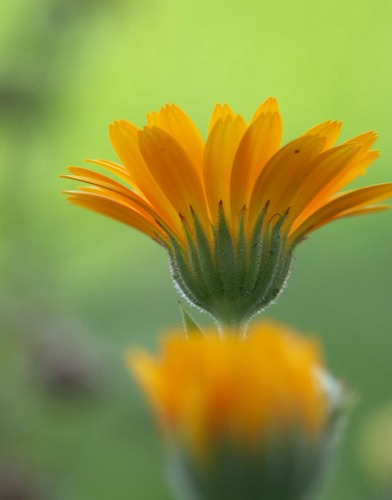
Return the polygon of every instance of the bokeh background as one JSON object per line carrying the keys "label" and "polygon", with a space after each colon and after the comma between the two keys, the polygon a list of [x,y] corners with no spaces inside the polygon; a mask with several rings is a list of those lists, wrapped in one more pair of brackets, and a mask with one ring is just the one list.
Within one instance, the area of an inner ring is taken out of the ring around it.
{"label": "bokeh background", "polygon": [[[164,253],[154,242],[120,224],[67,204],[60,192],[73,184],[57,177],[71,164],[80,165],[86,157],[115,159],[106,133],[109,122],[122,117],[143,126],[145,113],[172,101],[188,112],[204,133],[215,101],[226,102],[248,118],[267,96],[277,96],[285,122],[285,142],[326,118],[344,120],[343,140],[370,129],[378,131],[381,157],[355,187],[392,180],[391,102],[392,74],[391,2],[380,0],[281,1],[160,0],[4,0],[0,7],[0,277],[0,498],[64,500],[165,500],[171,498],[164,479],[164,456],[140,393],[124,368],[123,351],[132,346],[154,347],[159,332],[181,321]],[[265,314],[318,337],[324,346],[329,367],[354,392],[356,401],[333,470],[321,498],[339,500],[379,498],[386,460],[377,462],[385,440],[368,439],[368,427],[387,435],[392,417],[374,422],[391,401],[392,305],[392,212],[343,220],[323,228],[298,248],[288,289]]]}

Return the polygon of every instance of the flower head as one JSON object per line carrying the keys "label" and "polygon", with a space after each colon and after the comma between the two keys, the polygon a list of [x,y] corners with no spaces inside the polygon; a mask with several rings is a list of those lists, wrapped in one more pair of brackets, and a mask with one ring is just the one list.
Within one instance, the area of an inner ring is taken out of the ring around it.
{"label": "flower head", "polygon": [[[318,473],[326,450],[342,390],[337,382],[327,387],[317,344],[299,337],[281,326],[267,323],[251,327],[247,338],[207,332],[207,336],[194,334],[188,337],[175,333],[164,339],[160,356],[155,358],[143,352],[129,353],[129,367],[135,374],[161,424],[176,457],[177,465],[183,468],[194,488],[203,490],[202,498],[300,498]],[[270,492],[270,496],[262,496],[262,492]],[[248,497],[245,491],[254,491]]]}
{"label": "flower head", "polygon": [[310,233],[319,227],[338,218],[381,210],[386,206],[376,204],[392,195],[392,182],[341,193],[341,189],[362,173],[378,157],[378,152],[370,149],[376,138],[375,132],[365,133],[335,147],[341,126],[339,122],[327,121],[309,130],[298,138],[281,147],[282,123],[276,100],[270,97],[257,110],[249,124],[226,105],[217,105],[211,115],[207,139],[205,143],[191,119],[175,105],[169,105],[147,116],[147,124],[142,130],[124,120],[110,125],[110,139],[121,163],[104,160],[91,160],[94,164],[115,175],[121,182],[86,168],[70,167],[68,177],[89,184],[74,191],[68,191],[69,201],[123,222],[141,231],[161,244],[169,253],[173,277],[179,288],[192,303],[209,312],[221,323],[232,324],[244,322],[274,299],[283,286],[288,274],[293,248]]}

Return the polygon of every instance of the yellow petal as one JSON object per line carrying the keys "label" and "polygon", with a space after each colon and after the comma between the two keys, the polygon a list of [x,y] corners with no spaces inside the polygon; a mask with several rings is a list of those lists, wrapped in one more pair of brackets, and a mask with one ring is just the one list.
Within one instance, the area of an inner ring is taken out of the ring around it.
{"label": "yellow petal", "polygon": [[155,112],[147,115],[148,127],[159,127],[176,140],[184,150],[192,163],[202,181],[203,163],[203,158],[204,142],[199,131],[187,114],[175,105],[167,105],[161,109],[159,113]]}
{"label": "yellow petal", "polygon": [[346,141],[345,143],[349,143],[361,144],[363,147],[365,151],[369,150],[372,145],[374,144],[378,137],[377,133],[373,131],[368,131],[352,138]]}
{"label": "yellow petal", "polygon": [[358,145],[360,148],[349,169],[345,169],[339,176],[336,176],[331,185],[327,187],[324,196],[327,198],[349,184],[353,180],[364,173],[365,173],[367,167],[380,155],[379,151],[374,150],[370,151],[369,150],[377,138],[377,134],[372,131],[360,135],[349,140],[342,144]]}
{"label": "yellow petal", "polygon": [[208,129],[208,134],[210,134],[218,120],[220,119],[224,120],[229,116],[233,118],[234,120],[235,114],[230,107],[226,104],[222,105],[218,103],[215,106],[210,118]]}
{"label": "yellow petal", "polygon": [[371,131],[353,138],[345,142],[344,144],[356,144],[361,146],[357,156],[355,157],[355,161],[352,163],[351,168],[339,177],[335,179],[335,182],[332,188],[332,192],[336,192],[344,187],[357,177],[365,173],[367,167],[380,156],[380,152],[376,150],[369,150],[376,140],[378,136],[375,132]]}
{"label": "yellow petal", "polygon": [[[72,175],[62,175],[61,177],[80,181],[102,189],[99,190],[100,194],[105,193],[105,197],[128,204],[132,209],[151,217],[153,221],[158,220],[164,225],[167,225],[173,230],[161,216],[153,208],[153,207],[140,196],[121,184],[101,174],[79,167],[67,167],[71,174]],[[85,193],[87,188],[83,188]],[[122,198],[117,198],[119,194]]]}
{"label": "yellow petal", "polygon": [[205,149],[204,160],[204,174],[206,195],[213,223],[216,223],[218,216],[218,209],[220,201],[222,201],[226,216],[230,216],[230,181],[233,162],[238,146],[246,128],[246,124],[244,120],[240,115],[234,116],[229,115],[224,119],[219,119],[208,137]]}
{"label": "yellow petal", "polygon": [[113,147],[120,159],[124,164],[133,180],[133,186],[140,191],[167,223],[167,224],[175,229],[176,234],[180,236],[182,233],[182,229],[178,214],[176,210],[172,205],[159,185],[150,172],[139,149],[138,138],[139,129],[132,124],[126,121],[119,121],[110,126],[110,137]]}
{"label": "yellow petal", "polygon": [[[110,199],[136,212],[146,219],[155,224],[159,218],[158,214],[148,205],[144,201],[144,200],[135,193],[130,192],[125,195],[122,193],[117,192],[112,189],[100,186],[97,184],[94,185],[90,184],[86,186],[79,187],[79,191],[84,194],[87,193]],[[76,193],[76,191],[67,191],[67,193]]]}
{"label": "yellow petal", "polygon": [[166,197],[177,212],[186,218],[190,216],[190,207],[192,207],[207,231],[209,230],[204,193],[197,173],[189,159],[186,153],[176,140],[161,129],[157,127],[150,128],[146,127],[144,130],[139,132],[139,140],[140,150],[151,174],[154,178],[155,182],[159,184]]}
{"label": "yellow petal", "polygon": [[329,222],[342,218],[353,216],[370,214],[371,213],[377,213],[391,208],[390,207],[389,205],[383,204],[385,205],[371,205],[363,207],[355,208],[339,213],[337,216],[329,220]]}
{"label": "yellow petal", "polygon": [[312,203],[319,204],[319,193],[325,191],[325,187],[333,183],[336,177],[346,170],[350,168],[352,161],[358,153],[360,146],[353,144],[344,144],[327,150],[323,153],[313,162],[308,167],[303,169],[297,177],[296,182],[291,187],[291,196],[287,198],[286,203],[291,206],[290,219],[295,220],[298,216],[303,217],[301,213],[307,205],[311,206]]}
{"label": "yellow petal", "polygon": [[272,97],[270,97],[264,101],[258,108],[254,114],[251,120],[251,124],[257,120],[260,116],[260,115],[264,115],[268,113],[279,113],[278,104],[276,99]]}
{"label": "yellow petal", "polygon": [[328,120],[318,125],[313,127],[307,131],[304,135],[311,136],[316,136],[321,137],[325,139],[324,150],[326,150],[333,147],[339,136],[342,127],[342,123],[338,121],[334,121]]}
{"label": "yellow petal", "polygon": [[244,205],[249,208],[251,194],[256,180],[267,162],[279,148],[281,140],[283,128],[281,118],[279,112],[259,112],[266,107],[265,103],[256,113],[257,117],[252,120],[241,141],[235,156],[231,177],[231,202],[232,218],[233,222],[237,221],[240,212]]}
{"label": "yellow petal", "polygon": [[318,190],[317,197],[309,200],[308,206],[301,204],[303,212],[296,223],[298,225],[307,218],[314,212],[327,203],[335,193],[349,184],[353,180],[364,173],[366,169],[379,155],[378,151],[368,151],[378,136],[373,132],[368,132],[345,142],[339,147],[357,147],[357,152],[353,157],[351,162],[348,162],[342,169],[334,168],[334,175],[329,175],[329,170],[325,172],[326,176],[321,189]]}
{"label": "yellow petal", "polygon": [[109,134],[112,145],[118,157],[125,167],[132,179],[132,185],[138,190],[144,192],[144,188],[148,188],[150,185],[154,185],[154,181],[149,173],[139,149],[137,140],[138,128],[132,124],[124,120],[116,121],[109,126]]}
{"label": "yellow petal", "polygon": [[256,219],[269,200],[269,214],[272,216],[277,213],[283,214],[289,207],[281,204],[282,198],[284,202],[286,190],[297,183],[297,174],[308,167],[318,156],[324,145],[324,139],[316,136],[303,136],[291,142],[277,152],[268,162],[256,180],[251,199],[249,210],[249,223],[251,228]]}
{"label": "yellow petal", "polygon": [[159,374],[157,367],[157,363],[152,356],[142,350],[136,351],[131,351],[126,354],[126,363],[130,371],[133,372],[147,397],[154,408],[160,412],[162,407],[161,394],[161,384],[158,376]]}
{"label": "yellow petal", "polygon": [[80,167],[71,166],[67,169],[70,173],[70,175],[63,175],[60,177],[76,180],[98,186],[103,187],[118,193],[126,196],[135,194],[130,189],[108,177],[99,173]]}
{"label": "yellow petal", "polygon": [[97,193],[79,190],[80,191],[66,191],[68,199],[71,203],[91,210],[109,217],[128,225],[140,231],[155,240],[165,240],[166,238],[160,227],[152,220],[148,220],[146,216],[135,210],[133,210],[127,205],[120,203],[112,198]]}
{"label": "yellow petal", "polygon": [[[114,174],[119,178],[124,181],[130,186],[134,186],[135,188],[133,179],[126,168],[122,165],[108,160],[94,159],[87,159],[86,162],[94,164],[101,167],[110,172]],[[140,191],[141,196],[145,196],[141,193]]]}
{"label": "yellow petal", "polygon": [[366,206],[392,197],[392,183],[384,183],[355,190],[339,195],[334,199],[314,213],[298,227],[293,226],[292,232],[290,236],[290,241],[294,241],[312,231],[334,219],[348,215],[354,215],[355,212],[362,213],[365,208],[368,211],[374,211],[374,207],[368,207]]}
{"label": "yellow petal", "polygon": [[225,331],[223,337],[218,336],[216,331],[208,331],[206,336],[193,336],[186,338],[181,334],[165,339],[159,358],[153,359],[143,352],[128,356],[128,365],[134,372],[164,427],[177,436],[190,452],[201,458],[206,458],[214,449],[215,443],[232,442],[258,451],[264,436],[268,438],[270,432],[277,429],[284,432],[296,424],[303,426],[309,436],[318,438],[324,426],[327,415],[327,400],[314,373],[315,369],[321,365],[317,344],[295,336],[284,329],[269,323],[265,325],[252,326],[247,339],[231,337],[229,332]]}

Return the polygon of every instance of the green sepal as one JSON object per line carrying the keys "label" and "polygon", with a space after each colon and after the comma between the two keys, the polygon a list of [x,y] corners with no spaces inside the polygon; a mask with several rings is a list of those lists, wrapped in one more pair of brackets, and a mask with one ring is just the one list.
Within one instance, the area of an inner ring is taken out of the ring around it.
{"label": "green sepal", "polygon": [[193,272],[193,275],[197,277],[198,285],[202,289],[206,296],[209,294],[209,285],[208,280],[206,282],[202,268],[200,262],[199,254],[196,247],[194,240],[191,234],[186,221],[185,218],[181,217],[183,227],[186,238],[188,249],[188,253],[189,261],[191,268]]}
{"label": "green sepal", "polygon": [[226,328],[233,332],[243,332],[245,326],[253,316],[274,300],[285,283],[289,272],[293,247],[288,245],[287,234],[284,224],[287,219],[288,211],[282,215],[276,214],[267,221],[268,203],[263,207],[252,228],[247,223],[247,213],[244,205],[239,217],[237,233],[234,238],[225,215],[223,204],[219,203],[217,227],[211,228],[212,238],[208,236],[191,206],[192,224],[188,224],[187,220],[180,215],[184,232],[185,243],[179,240],[168,227],[164,227],[168,239],[163,243],[168,248],[173,279],[180,290],[190,302],[213,316],[221,329]]}
{"label": "green sepal", "polygon": [[218,223],[217,227],[214,231],[215,255],[216,266],[218,270],[219,276],[223,291],[223,294],[230,300],[234,299],[238,297],[238,285],[236,273],[236,258],[233,243],[233,239],[225,217],[222,200],[219,204]]}
{"label": "green sepal", "polygon": [[243,287],[245,278],[245,271],[247,267],[247,246],[245,226],[246,214],[246,207],[244,206],[241,210],[239,217],[239,221],[238,225],[236,247],[236,269],[238,289],[242,291]]}
{"label": "green sepal", "polygon": [[198,253],[202,274],[208,286],[209,292],[213,298],[220,295],[222,291],[216,266],[211,250],[210,244],[197,216],[192,207],[190,207],[194,225],[196,245]]}
{"label": "green sepal", "polygon": [[172,235],[170,231],[165,229],[171,244],[169,255],[171,266],[171,270],[173,279],[178,286],[180,290],[189,301],[202,309],[206,309],[204,302],[206,298],[205,294],[198,285],[189,267],[183,254],[183,251],[176,238]]}
{"label": "green sepal", "polygon": [[265,307],[276,299],[276,298],[284,288],[289,276],[292,258],[292,251],[288,250],[283,259],[284,261],[281,267],[280,273],[277,275],[271,284],[270,288],[266,294],[260,306],[261,308]]}
{"label": "green sepal", "polygon": [[192,500],[235,500],[239,499],[254,500],[304,500],[316,497],[331,466],[333,451],[339,441],[351,399],[347,395],[340,382],[327,373],[321,372],[314,374],[319,378],[320,390],[325,392],[328,404],[324,426],[316,436],[305,422],[293,420],[291,425],[280,427],[279,422],[271,422],[271,427],[260,433],[260,441],[256,438],[249,448],[249,443],[233,440],[228,436],[217,439],[210,444],[212,450],[207,457],[197,456],[180,436],[173,435],[168,441],[169,472],[171,476],[171,484],[179,494],[180,498]]}
{"label": "green sepal", "polygon": [[250,294],[254,289],[261,265],[263,247],[267,242],[262,230],[265,217],[269,206],[269,202],[267,202],[257,219],[252,231],[251,236],[247,261],[243,286],[243,291],[244,295]]}
{"label": "green sepal", "polygon": [[179,447],[171,449],[170,460],[171,483],[176,486],[181,498],[192,500],[300,500],[313,498],[329,465],[330,448],[327,435],[318,442],[311,442],[303,429],[294,429],[273,434],[261,445],[252,450],[237,447],[228,442],[217,443],[212,457],[203,464],[185,450]]}
{"label": "green sepal", "polygon": [[282,231],[282,227],[289,213],[285,213],[273,227],[271,222],[269,222],[266,233],[265,240],[262,250],[261,263],[254,290],[252,292],[256,299],[251,314],[255,314],[259,310],[267,303],[266,298],[270,290],[276,288],[275,282],[277,277],[281,275],[282,271],[286,266],[287,254],[287,247],[286,238]]}
{"label": "green sepal", "polygon": [[180,300],[179,302],[178,302],[183,321],[185,333],[188,335],[192,335],[197,334],[204,335],[203,331],[201,329],[195,320],[194,320]]}

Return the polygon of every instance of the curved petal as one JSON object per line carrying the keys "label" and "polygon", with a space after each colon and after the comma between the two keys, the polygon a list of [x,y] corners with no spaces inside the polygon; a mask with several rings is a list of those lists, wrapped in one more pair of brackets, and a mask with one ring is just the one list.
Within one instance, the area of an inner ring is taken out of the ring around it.
{"label": "curved petal", "polygon": [[289,191],[287,201],[291,208],[289,219],[294,220],[298,217],[305,217],[301,213],[304,208],[313,204],[320,206],[319,196],[331,182],[344,171],[350,168],[351,163],[360,150],[360,146],[353,144],[344,144],[325,151],[313,162],[306,168],[300,172],[294,185],[289,186]]}
{"label": "curved petal", "polygon": [[186,218],[190,213],[190,207],[192,207],[207,231],[210,229],[207,214],[204,192],[197,173],[185,152],[175,139],[158,127],[151,128],[147,127],[138,133],[140,150],[151,174],[155,181],[160,185],[163,192],[177,212]]}
{"label": "curved petal", "polygon": [[276,98],[272,97],[270,97],[264,101],[258,108],[254,114],[251,120],[250,124],[254,123],[261,115],[264,115],[268,113],[279,113],[278,103],[277,102]]}
{"label": "curved petal", "polygon": [[91,210],[109,217],[126,224],[140,231],[155,240],[165,240],[166,238],[160,227],[156,223],[135,210],[133,210],[128,206],[98,193],[79,190],[80,191],[66,191],[67,197],[71,203]]}
{"label": "curved petal", "polygon": [[325,198],[329,198],[330,196],[349,184],[353,180],[364,173],[366,169],[380,154],[377,150],[369,150],[376,140],[378,136],[375,132],[371,131],[353,138],[342,144],[355,145],[360,146],[358,153],[349,168],[341,172],[341,175],[335,177],[331,185],[326,186],[326,191],[324,195]]}
{"label": "curved petal", "polygon": [[168,224],[175,229],[176,234],[182,235],[182,227],[176,209],[171,204],[159,184],[151,174],[139,149],[138,139],[139,129],[132,124],[126,121],[120,121],[110,125],[110,137],[113,147],[132,178],[132,186],[142,193],[145,197]]}
{"label": "curved petal", "polygon": [[335,193],[349,184],[352,180],[365,173],[368,166],[380,156],[380,152],[376,150],[370,150],[370,148],[378,138],[378,136],[373,130],[353,138],[345,142],[344,144],[353,144],[360,145],[361,147],[355,159],[350,168],[335,180],[330,192]]}
{"label": "curved petal", "polygon": [[[290,235],[290,241],[294,242],[299,238],[301,238],[310,232],[327,223],[334,219],[348,215],[354,215],[355,212],[361,213],[367,206],[387,199],[392,197],[392,183],[384,183],[355,190],[339,195],[318,210],[298,226],[297,224],[292,227],[292,231]],[[373,206],[368,209],[373,211]]]}
{"label": "curved petal", "polygon": [[203,158],[204,142],[199,130],[187,114],[175,105],[167,105],[161,109],[159,113],[155,112],[147,115],[148,126],[153,127],[155,126],[162,129],[176,140],[184,150],[191,161],[202,182],[203,164]]}
{"label": "curved petal", "polygon": [[[94,159],[87,159],[86,162],[91,163],[103,168],[108,171],[114,174],[119,178],[125,182],[130,186],[133,187],[134,184],[133,179],[126,168],[122,165],[108,160]],[[141,192],[140,195],[144,196]]]}
{"label": "curved petal", "polygon": [[154,187],[154,181],[149,173],[139,149],[137,140],[138,128],[134,125],[124,120],[115,121],[115,122],[109,126],[109,134],[111,143],[118,157],[125,167],[132,179],[132,185],[137,189],[143,192],[151,185]]}
{"label": "curved petal", "polygon": [[361,215],[364,214],[375,213],[390,209],[390,206],[386,204],[382,205],[373,205],[363,206],[356,208],[351,209],[340,213],[335,217],[328,222],[331,222],[334,220],[351,216]]}
{"label": "curved petal", "polygon": [[159,220],[162,225],[167,225],[173,232],[173,228],[154,210],[154,208],[139,195],[135,193],[121,184],[101,174],[79,167],[67,167],[71,174],[72,175],[62,175],[61,177],[80,181],[103,189],[99,191],[105,190],[106,196],[115,199],[119,195],[123,197],[122,202],[126,199],[128,204],[130,204],[135,210],[145,214],[151,216],[153,220]]}
{"label": "curved petal", "polygon": [[[79,192],[93,194],[101,196],[119,203],[138,213],[147,220],[156,223],[160,222],[160,218],[150,206],[146,205],[144,201],[136,194],[132,197],[129,196],[98,185],[87,185],[79,188]],[[67,191],[68,194],[71,191]]]}
{"label": "curved petal", "polygon": [[318,156],[324,145],[324,139],[316,136],[302,136],[288,144],[277,152],[268,162],[257,178],[251,197],[249,212],[249,222],[251,228],[265,205],[269,202],[269,213],[272,215],[286,211],[289,207],[281,204],[287,189],[294,185],[297,185],[297,177],[301,171],[307,168]]}
{"label": "curved petal", "polygon": [[230,181],[233,162],[238,146],[246,128],[246,124],[243,118],[239,115],[235,116],[227,115],[225,119],[221,118],[217,121],[207,140],[204,156],[204,174],[206,195],[213,223],[217,222],[218,216],[218,208],[221,200],[227,217],[230,213]]}
{"label": "curved petal", "polygon": [[210,118],[208,129],[208,135],[210,134],[219,119],[223,119],[224,120],[229,116],[234,119],[235,115],[235,114],[232,110],[229,105],[225,104],[221,104],[217,103],[215,106]]}
{"label": "curved petal", "polygon": [[374,131],[368,131],[352,138],[346,141],[345,143],[349,144],[353,143],[362,145],[364,150],[365,151],[369,150],[372,145],[374,144],[378,137],[378,134]]}
{"label": "curved petal", "polygon": [[334,121],[328,120],[318,125],[313,127],[304,133],[303,135],[310,136],[316,136],[321,137],[325,139],[324,150],[330,149],[336,142],[339,136],[342,127],[342,123],[338,121]]}
{"label": "curved petal", "polygon": [[[308,207],[305,203],[301,205],[303,211],[299,223],[306,219],[314,212],[327,203],[333,195],[346,186],[353,180],[364,173],[366,169],[379,155],[379,151],[368,151],[378,136],[373,132],[368,132],[345,142],[340,147],[356,147],[357,153],[353,156],[351,161],[347,163],[341,168],[333,168],[333,175],[330,175],[330,169],[325,171],[321,171],[321,175],[324,175],[324,180],[317,192],[317,197],[313,198],[308,197]],[[325,155],[331,154],[328,150]]]}
{"label": "curved petal", "polygon": [[[255,184],[257,178],[267,162],[276,152],[279,148],[282,136],[283,128],[282,122],[279,112],[274,112],[260,113],[256,112],[256,118],[254,118],[242,138],[235,156],[233,166],[231,177],[231,201],[232,221],[236,221],[241,210],[244,206],[249,207],[252,190]],[[260,107],[258,111],[265,108]]]}
{"label": "curved petal", "polygon": [[106,176],[96,172],[80,167],[75,166],[71,166],[66,169],[70,172],[70,174],[62,175],[61,178],[67,178],[84,182],[106,188],[113,191],[117,192],[126,196],[129,194],[134,195],[135,193],[126,187],[110,178]]}

